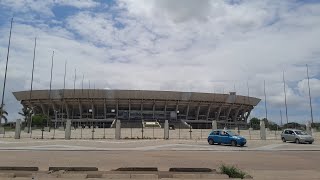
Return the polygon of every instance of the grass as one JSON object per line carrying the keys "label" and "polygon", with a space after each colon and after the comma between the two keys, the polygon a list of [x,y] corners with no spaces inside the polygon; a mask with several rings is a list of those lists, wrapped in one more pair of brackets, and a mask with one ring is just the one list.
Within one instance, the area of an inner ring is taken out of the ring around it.
{"label": "grass", "polygon": [[230,179],[231,178],[239,178],[244,179],[246,175],[246,173],[238,168],[234,166],[230,165],[231,166],[222,164],[219,168],[220,168],[220,171],[224,174],[228,175]]}

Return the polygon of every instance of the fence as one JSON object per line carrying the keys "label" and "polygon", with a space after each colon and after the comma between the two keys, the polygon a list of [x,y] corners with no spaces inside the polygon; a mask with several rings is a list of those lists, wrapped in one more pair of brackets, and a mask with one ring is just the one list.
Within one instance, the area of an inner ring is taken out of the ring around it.
{"label": "fence", "polygon": [[[71,134],[72,139],[115,139],[115,128],[104,128],[102,127],[98,128],[93,126],[91,127],[82,127],[76,128],[72,127]],[[121,139],[164,139],[164,129],[159,127],[149,127],[147,128],[142,126],[138,128],[121,128]],[[192,127],[190,128],[176,128],[170,127],[169,132],[169,139],[206,139],[211,131],[211,129],[197,129]],[[31,138],[36,139],[65,139],[65,132],[63,127],[58,128],[51,128],[49,132],[48,129],[44,128],[33,129],[31,133],[28,133],[24,130],[21,131],[21,139]],[[254,130],[248,129],[240,130],[234,129],[230,130],[244,137],[249,140],[260,140],[260,130]],[[266,132],[267,140],[280,140],[281,131],[273,131],[267,130]],[[14,138],[15,133],[13,128],[13,130],[5,131],[5,134],[1,135],[0,134],[0,138]],[[313,132],[313,135],[315,138],[320,140],[320,132]]]}

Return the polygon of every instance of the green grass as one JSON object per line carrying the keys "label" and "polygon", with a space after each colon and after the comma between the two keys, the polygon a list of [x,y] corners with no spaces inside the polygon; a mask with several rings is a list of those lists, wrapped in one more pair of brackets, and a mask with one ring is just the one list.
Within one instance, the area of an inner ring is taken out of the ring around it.
{"label": "green grass", "polygon": [[230,166],[222,164],[219,168],[220,168],[220,171],[224,174],[228,175],[231,178],[239,178],[244,179],[246,174],[246,173],[241,170],[238,168],[234,166],[230,165]]}

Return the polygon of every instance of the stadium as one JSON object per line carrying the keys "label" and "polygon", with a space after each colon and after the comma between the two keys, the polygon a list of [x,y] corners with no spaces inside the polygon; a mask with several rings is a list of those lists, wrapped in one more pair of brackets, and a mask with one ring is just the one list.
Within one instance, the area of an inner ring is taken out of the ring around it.
{"label": "stadium", "polygon": [[43,114],[48,116],[50,120],[50,126],[63,126],[66,119],[71,119],[73,127],[86,126],[90,126],[110,128],[114,127],[117,120],[121,120],[121,127],[134,128],[145,127],[149,125],[161,127],[166,119],[168,120],[171,127],[188,128],[210,128],[213,120],[217,121],[218,127],[241,127],[246,126],[248,117],[253,109],[260,101],[258,98],[238,95],[234,92],[227,94],[208,93],[186,92],[164,91],[134,90],[116,90],[94,89],[61,89],[57,90],[41,90],[13,92],[16,98],[23,106],[33,109],[34,114]]}

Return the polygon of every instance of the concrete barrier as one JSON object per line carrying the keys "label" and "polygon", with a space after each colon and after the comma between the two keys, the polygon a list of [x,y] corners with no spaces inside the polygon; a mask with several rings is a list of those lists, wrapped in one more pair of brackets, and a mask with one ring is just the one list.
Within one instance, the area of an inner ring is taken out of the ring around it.
{"label": "concrete barrier", "polygon": [[15,176],[15,174],[13,173],[0,173],[0,177],[1,179],[4,178],[14,178]]}
{"label": "concrete barrier", "polygon": [[172,178],[185,179],[200,179],[200,174],[174,174],[173,173]]}
{"label": "concrete barrier", "polygon": [[129,174],[102,174],[101,178],[102,176],[102,178],[111,179],[130,179],[131,175]]}
{"label": "concrete barrier", "polygon": [[168,120],[165,120],[164,129],[164,139],[169,139],[169,125]]}
{"label": "concrete barrier", "polygon": [[266,140],[266,133],[265,122],[262,120],[260,120],[260,139],[262,140]]}
{"label": "concrete barrier", "polygon": [[68,140],[70,140],[71,136],[71,121],[69,118],[66,123],[65,135],[65,139]]}
{"label": "concrete barrier", "polygon": [[17,120],[16,120],[15,135],[15,139],[20,139],[21,131],[21,120],[19,119]]}
{"label": "concrete barrier", "polygon": [[158,179],[158,175],[156,174],[131,174],[130,177],[132,179]]}
{"label": "concrete barrier", "polygon": [[72,174],[74,173],[70,174],[66,173],[64,174],[62,174],[57,177],[61,178],[76,179],[86,179],[87,178],[87,174]]}
{"label": "concrete barrier", "polygon": [[120,140],[121,138],[121,124],[120,120],[117,120],[116,124],[115,133],[115,139]]}
{"label": "concrete barrier", "polygon": [[229,179],[229,176],[225,174],[200,174],[200,179]]}

